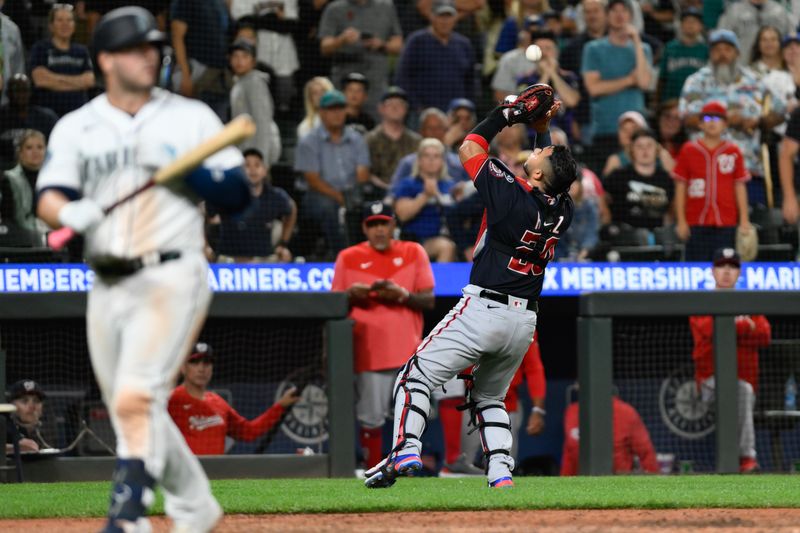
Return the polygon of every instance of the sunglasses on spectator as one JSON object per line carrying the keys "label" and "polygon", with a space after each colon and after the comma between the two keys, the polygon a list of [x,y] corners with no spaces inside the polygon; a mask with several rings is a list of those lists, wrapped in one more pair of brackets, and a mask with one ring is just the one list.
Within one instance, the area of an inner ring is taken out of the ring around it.
{"label": "sunglasses on spectator", "polygon": [[51,11],[56,11],[60,10],[73,11],[74,7],[72,4],[64,3],[56,3],[51,6]]}
{"label": "sunglasses on spectator", "polygon": [[703,117],[703,121],[707,123],[710,122],[718,122],[724,120],[724,117],[717,115],[704,115]]}

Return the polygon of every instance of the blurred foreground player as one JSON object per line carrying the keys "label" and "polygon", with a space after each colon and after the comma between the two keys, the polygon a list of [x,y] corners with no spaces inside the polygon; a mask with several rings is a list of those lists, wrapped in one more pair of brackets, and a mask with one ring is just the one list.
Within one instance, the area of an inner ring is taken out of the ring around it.
{"label": "blurred foreground player", "polygon": [[336,259],[332,291],[346,291],[351,307],[350,317],[354,320],[354,344],[356,383],[356,414],[360,427],[360,443],[364,453],[367,469],[377,464],[382,456],[382,429],[390,411],[392,387],[399,369],[421,339],[423,324],[422,310],[432,308],[434,304],[434,279],[427,252],[416,242],[393,240],[396,223],[391,207],[380,202],[365,204],[362,226],[367,241],[342,250]]}
{"label": "blurred foreground player", "polygon": [[249,420],[242,416],[219,395],[206,389],[213,376],[214,352],[207,343],[198,342],[181,369],[184,382],[173,390],[168,403],[168,411],[192,451],[197,455],[225,454],[225,436],[248,442],[253,441],[271,429],[280,422],[284,413],[300,399],[295,388],[288,389],[279,400],[255,419]]}
{"label": "blurred foreground player", "polygon": [[[740,459],[740,472],[747,473],[757,471],[759,467],[756,458],[753,412],[758,386],[758,349],[769,345],[771,341],[771,326],[764,315],[740,315],[735,318],[737,337],[738,412],[738,424]],[[689,320],[694,342],[693,358],[695,363],[695,376],[704,402],[710,403],[714,401],[715,387],[713,348],[713,316],[692,316]],[[712,273],[715,281],[716,289],[734,290],[741,271],[741,259],[733,248],[724,248],[714,251]]]}
{"label": "blurred foreground player", "polygon": [[[465,368],[475,364],[468,403],[472,422],[479,428],[485,458],[488,483],[492,487],[512,487],[513,458],[509,455],[513,439],[508,415],[503,402],[509,385],[533,339],[545,267],[553,257],[554,247],[571,222],[573,207],[567,191],[577,176],[577,166],[567,147],[550,145],[549,121],[560,105],[553,100],[553,89],[546,85],[533,85],[495,109],[468,135],[459,150],[460,159],[487,207],[476,247],[469,283],[463,290],[464,296],[419,346],[398,375],[394,390],[395,398],[394,446],[391,453],[374,468],[367,471],[366,486],[371,488],[390,487],[399,475],[406,475],[421,468],[421,439],[430,410],[430,393]],[[516,177],[501,161],[488,156],[489,143],[503,128],[518,123],[532,123],[537,133],[535,148],[524,164],[525,178]]]}
{"label": "blurred foreground player", "polygon": [[47,160],[38,177],[38,216],[55,228],[65,226],[86,237],[85,254],[96,275],[87,303],[87,336],[93,369],[116,434],[117,456],[111,502],[104,532],[146,532],[152,530],[145,514],[154,499],[155,484],[159,482],[165,495],[165,509],[179,531],[205,532],[211,530],[222,515],[202,468],[165,409],[171,386],[205,319],[210,298],[204,247],[203,218],[196,204],[199,196],[224,211],[242,211],[250,201],[249,187],[241,167],[244,158],[236,148],[227,148],[211,157],[177,183],[151,187],[105,216],[102,209],[144,184],[154,172],[223,129],[221,122],[205,104],[154,88],[160,64],[159,46],[165,40],[150,12],[136,6],[111,10],[97,25],[92,38],[98,66],[103,75],[107,92],[61,119],[52,131]]}

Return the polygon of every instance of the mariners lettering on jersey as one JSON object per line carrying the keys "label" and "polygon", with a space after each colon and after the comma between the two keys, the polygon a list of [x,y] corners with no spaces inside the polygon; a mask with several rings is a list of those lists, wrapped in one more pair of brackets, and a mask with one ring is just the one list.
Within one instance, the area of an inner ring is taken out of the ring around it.
{"label": "mariners lettering on jersey", "polygon": [[109,176],[123,168],[133,166],[136,159],[134,146],[127,145],[115,150],[105,152],[94,155],[89,155],[80,161],[80,180],[83,185],[91,187],[101,179]]}
{"label": "mariners lettering on jersey", "polygon": [[190,429],[198,431],[202,431],[206,429],[223,425],[225,420],[219,415],[218,414],[211,416],[190,416],[188,420]]}

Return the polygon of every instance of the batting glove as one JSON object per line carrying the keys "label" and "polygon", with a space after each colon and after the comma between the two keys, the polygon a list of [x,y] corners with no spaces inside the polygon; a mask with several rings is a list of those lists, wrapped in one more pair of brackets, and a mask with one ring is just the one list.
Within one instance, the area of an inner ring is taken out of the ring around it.
{"label": "batting glove", "polygon": [[89,198],[82,198],[80,200],[69,202],[60,209],[58,213],[58,219],[62,226],[68,227],[72,229],[76,232],[82,234],[94,227],[104,218],[104,213],[101,207],[95,202]]}

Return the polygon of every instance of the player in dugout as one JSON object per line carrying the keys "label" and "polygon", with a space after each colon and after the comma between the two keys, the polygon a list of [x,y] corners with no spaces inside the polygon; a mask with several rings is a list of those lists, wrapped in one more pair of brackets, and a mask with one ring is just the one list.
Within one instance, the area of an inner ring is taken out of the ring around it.
{"label": "player in dugout", "polygon": [[168,402],[168,412],[184,437],[190,449],[197,455],[216,455],[225,453],[225,437],[229,436],[237,440],[248,442],[252,441],[263,435],[280,422],[285,412],[300,399],[295,388],[288,389],[279,400],[255,419],[249,420],[242,416],[219,395],[206,389],[213,375],[214,354],[211,346],[203,342],[198,342],[182,367],[183,383],[174,389]]}

